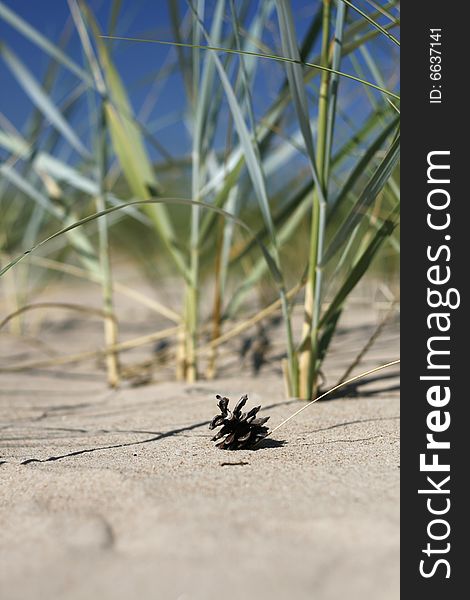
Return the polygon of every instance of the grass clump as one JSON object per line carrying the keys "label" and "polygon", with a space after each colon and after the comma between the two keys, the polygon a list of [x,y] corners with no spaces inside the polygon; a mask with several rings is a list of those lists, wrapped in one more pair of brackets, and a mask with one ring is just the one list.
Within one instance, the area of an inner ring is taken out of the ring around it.
{"label": "grass clump", "polygon": [[[26,282],[31,275],[31,263],[18,264],[31,249],[44,248],[43,266],[65,271],[76,269],[86,278],[102,285],[106,364],[110,386],[120,383],[118,323],[114,313],[114,293],[124,288],[113,276],[110,257],[120,238],[135,249],[136,269],[158,262],[181,281],[183,302],[180,314],[129,289],[135,301],[150,305],[176,327],[175,377],[191,382],[201,376],[216,377],[219,346],[279,309],[284,323],[286,388],[289,395],[309,399],[316,396],[321,368],[348,298],[384,248],[395,257],[399,249],[396,227],[398,223],[399,97],[396,78],[398,51],[399,4],[392,0],[372,10],[345,1],[317,0],[301,39],[290,1],[265,0],[256,6],[231,0],[168,2],[168,40],[115,28],[125,21],[121,2],[110,2],[109,26],[105,27],[85,1],[69,0],[71,24],[56,44],[0,1],[0,18],[47,57],[50,64],[41,82],[11,47],[1,44],[0,56],[32,106],[29,122],[19,131],[3,114],[0,125],[0,147],[5,158],[0,167],[3,276],[13,266]],[[135,113],[134,87],[123,79],[118,68],[119,56],[138,45],[148,65],[150,88],[141,113]],[[183,124],[189,142],[176,157],[160,140],[160,130],[152,122],[157,117]],[[265,289],[268,282],[274,297],[248,320],[241,315],[251,293]],[[178,96],[178,115],[161,115],[154,99],[164,86]],[[201,308],[201,289],[210,285],[213,290],[210,312]],[[70,35],[79,39],[81,56],[66,52]],[[158,73],[151,67],[157,53],[164,51],[168,55]],[[303,303],[301,332],[293,318],[294,304]],[[28,298],[19,298],[16,309],[31,302]],[[148,248],[140,248],[140,239],[149,240]],[[67,73],[65,88],[59,75]],[[200,356],[207,356],[204,372]]]}

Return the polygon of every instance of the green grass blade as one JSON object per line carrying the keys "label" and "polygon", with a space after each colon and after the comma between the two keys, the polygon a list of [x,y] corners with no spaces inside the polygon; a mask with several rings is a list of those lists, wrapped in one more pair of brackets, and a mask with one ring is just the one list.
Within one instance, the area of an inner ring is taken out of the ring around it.
{"label": "green grass blade", "polygon": [[42,89],[40,85],[31,73],[18,57],[4,44],[0,44],[0,53],[3,57],[4,61],[19,84],[37,107],[47,118],[50,122],[79,153],[83,157],[90,157],[89,153],[66,120],[51,100]]}
{"label": "green grass blade", "polygon": [[[87,29],[80,10],[76,0],[68,0],[70,11],[77,31],[79,35],[83,50],[94,79],[97,91],[104,97],[106,92],[105,84],[103,78],[97,59],[95,55]],[[93,114],[94,110],[89,112]]]}
{"label": "green grass blade", "polygon": [[299,125],[303,138],[309,159],[313,178],[321,200],[323,203],[325,200],[318,172],[313,139],[310,124],[307,96],[305,91],[303,73],[299,52],[297,47],[296,36],[292,14],[288,3],[281,0],[276,0],[281,36],[283,54],[294,61],[286,63],[286,69],[289,88],[292,96]]}
{"label": "green grass blade", "polygon": [[[81,5],[88,23],[94,34],[109,96],[111,101],[105,102],[105,108],[108,126],[114,148],[131,191],[136,198],[145,199],[149,198],[159,191],[159,184],[146,151],[143,139],[139,128],[135,122],[132,109],[126,91],[105,44],[103,43],[98,25],[87,6],[83,2]],[[189,281],[189,273],[185,257],[179,248],[169,214],[165,205],[149,205],[143,206],[146,212],[153,222],[165,245],[172,257],[178,269],[185,279]]]}
{"label": "green grass blade", "polygon": [[0,17],[2,18],[34,44],[40,48],[58,62],[68,69],[88,85],[92,86],[93,82],[88,73],[68,57],[60,48],[53,44],[44,36],[18,15],[11,10],[2,2],[0,2]]}
{"label": "green grass blade", "polygon": [[367,21],[372,25],[379,31],[397,45],[400,46],[400,42],[391,34],[384,28],[372,18],[348,0],[340,0],[345,4],[350,7],[363,17]]}
{"label": "green grass blade", "polygon": [[398,222],[399,210],[399,206],[396,206],[378,230],[360,257],[352,268],[349,274],[327,309],[320,319],[320,327],[325,327],[331,319],[335,317],[336,313],[341,307],[351,292],[366,272],[375,256],[386,238],[392,234]]}
{"label": "green grass blade", "polygon": [[25,139],[18,135],[8,131],[0,130],[0,146],[7,150],[11,153],[17,156],[22,157],[28,157],[30,153],[30,146]]}
{"label": "green grass blade", "polygon": [[379,133],[359,159],[354,168],[353,168],[335,200],[330,204],[327,216],[327,224],[331,223],[336,217],[338,213],[342,208],[344,203],[348,197],[354,186],[367,169],[377,152],[380,150],[387,139],[396,128],[399,122],[396,117],[382,130]]}
{"label": "green grass blade", "polygon": [[[335,73],[340,76],[372,88],[399,101],[400,97],[392,91],[380,87],[370,82],[357,77],[349,73],[334,70],[316,63],[310,62],[305,62],[280,55],[255,52],[245,50],[241,51],[225,47],[216,47],[208,44],[206,45],[198,45],[198,48],[207,51],[212,51],[215,53],[240,54],[241,53],[248,56],[254,56],[268,60],[297,64],[320,71],[326,71],[330,73]],[[100,35],[103,39],[127,41],[127,42],[150,43],[162,45],[179,46],[190,48],[194,48],[194,44],[186,43],[178,43],[174,41],[168,41],[153,39],[122,36]]]}
{"label": "green grass blade", "polygon": [[325,266],[347,239],[357,224],[365,215],[369,206],[373,203],[379,193],[383,188],[397,164],[399,159],[400,140],[398,136],[392,144],[381,162],[356,202],[355,202],[350,214],[333,238],[324,254],[321,266]]}
{"label": "green grass blade", "polygon": [[323,7],[322,3],[320,3],[317,11],[312,18],[310,25],[305,35],[301,45],[300,52],[300,58],[302,62],[308,61],[307,60],[310,52],[314,46],[319,37],[321,30],[323,14]]}
{"label": "green grass blade", "polygon": [[[37,173],[46,173],[52,177],[57,183],[65,183],[80,191],[92,196],[96,196],[98,192],[98,183],[93,179],[86,176],[70,165],[47,153],[40,152],[35,155],[31,165]],[[15,156],[27,160],[32,159],[32,148],[21,136],[0,130],[0,147],[2,147]],[[134,219],[148,226],[152,223],[149,218],[135,209],[130,208],[128,212]],[[108,194],[108,201],[112,204],[116,204],[122,201],[113,194]]]}
{"label": "green grass blade", "polygon": [[[11,166],[4,164],[0,166],[0,174],[7,179],[20,190],[50,214],[63,223],[70,223],[74,221],[74,214],[67,215],[46,196],[42,193],[25,178],[20,176]],[[77,252],[81,261],[87,270],[99,276],[101,272],[96,253],[89,239],[81,231],[72,231],[74,227],[68,227],[63,230],[69,233],[69,238],[73,247]]]}
{"label": "green grass blade", "polygon": [[[29,255],[45,245],[51,241],[101,217],[129,207],[135,206],[157,204],[173,204],[187,206],[192,206],[196,204],[203,208],[214,211],[225,218],[231,220],[250,234],[250,236],[256,237],[255,233],[243,220],[224,210],[204,203],[183,198],[155,198],[144,200],[137,200],[126,202],[116,206],[110,207],[102,211],[89,215],[70,224],[49,236],[24,252],[6,265],[0,271],[0,276],[4,275],[9,270]],[[256,241],[269,267],[270,272],[274,280],[278,286],[282,285],[282,276],[276,264],[275,260],[266,246],[259,240]]]}
{"label": "green grass blade", "polygon": [[[312,186],[303,196],[302,201],[296,207],[289,210],[289,218],[283,226],[278,230],[278,243],[280,248],[290,240],[299,229],[311,209],[311,204]],[[233,317],[240,306],[244,298],[249,291],[267,272],[267,266],[266,262],[260,258],[252,266],[248,275],[232,296],[228,305],[225,316],[229,317]],[[250,248],[253,244],[250,239]],[[256,239],[261,239],[258,235]]]}
{"label": "green grass blade", "polygon": [[[326,128],[325,153],[325,160],[323,176],[323,181],[328,181],[329,176],[335,121],[339,82],[341,78],[335,73],[330,76],[328,95],[328,111]],[[337,9],[335,31],[333,45],[333,49],[332,68],[337,71],[340,69],[341,61],[346,10],[344,3],[340,1],[337,4]]]}
{"label": "green grass blade", "polygon": [[[246,164],[263,217],[270,233],[270,239],[272,244],[277,272],[279,278],[278,282],[282,307],[287,335],[287,351],[289,359],[290,385],[295,385],[296,379],[296,363],[290,317],[290,312],[288,308],[286,295],[282,279],[276,235],[274,228],[263,174],[256,144],[252,139],[247,127],[240,107],[228,77],[218,55],[214,53],[214,59],[236,127],[239,138],[244,151]],[[208,44],[212,43],[202,22],[196,13],[196,17],[202,32]],[[194,8],[191,2],[189,3],[194,13]]]}
{"label": "green grass blade", "polygon": [[[261,167],[252,137],[245,122],[242,111],[224,68],[218,56],[214,53],[214,61],[225,92],[230,109],[245,156],[245,161],[253,186],[263,218],[269,229],[271,241],[276,248],[276,238],[272,220],[264,178]],[[203,24],[197,16],[196,17],[208,43],[210,43],[210,38],[205,29]]]}

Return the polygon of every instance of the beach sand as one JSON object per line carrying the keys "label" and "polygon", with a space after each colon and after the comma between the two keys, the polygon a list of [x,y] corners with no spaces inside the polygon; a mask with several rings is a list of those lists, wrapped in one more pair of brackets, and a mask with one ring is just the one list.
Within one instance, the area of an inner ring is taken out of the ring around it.
{"label": "beach sand", "polygon": [[[109,390],[97,361],[0,374],[0,593],[2,600],[115,600],[146,597],[167,600],[209,600],[217,598],[393,600],[399,597],[399,430],[398,367],[368,377],[346,395],[314,404],[279,430],[257,450],[223,451],[214,448],[207,423],[217,412],[215,393],[235,399],[247,392],[250,406],[261,404],[272,428],[303,405],[299,400],[286,400],[278,362],[267,365],[256,378],[233,350],[231,366],[216,381],[200,381],[193,385],[162,381],[158,375],[147,385]],[[333,385],[376,326],[377,314],[366,308],[351,308],[341,326],[325,368],[328,385]],[[92,347],[101,334],[101,325],[60,314],[62,322],[41,324],[43,344],[71,352]],[[398,357],[397,323],[392,322],[355,371],[355,375]],[[45,351],[5,333],[0,344],[4,366],[43,357]],[[138,335],[146,329],[143,310],[132,322],[122,335]]]}

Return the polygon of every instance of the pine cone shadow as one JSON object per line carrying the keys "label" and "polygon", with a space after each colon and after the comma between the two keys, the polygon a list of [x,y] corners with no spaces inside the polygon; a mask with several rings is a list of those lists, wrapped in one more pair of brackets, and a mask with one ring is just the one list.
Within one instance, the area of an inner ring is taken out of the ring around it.
{"label": "pine cone shadow", "polygon": [[283,447],[287,444],[287,440],[281,440],[275,439],[268,437],[261,440],[256,446],[252,447],[246,448],[247,450],[256,451],[263,449],[273,448],[279,448]]}

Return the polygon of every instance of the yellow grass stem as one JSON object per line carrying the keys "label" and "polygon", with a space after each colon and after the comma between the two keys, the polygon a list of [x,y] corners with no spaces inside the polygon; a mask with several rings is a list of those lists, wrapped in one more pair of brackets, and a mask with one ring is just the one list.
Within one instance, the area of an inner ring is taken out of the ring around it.
{"label": "yellow grass stem", "polygon": [[[103,309],[105,313],[104,323],[104,336],[107,347],[113,347],[118,344],[118,322],[114,317],[113,286],[109,248],[109,241],[107,221],[107,217],[105,216],[98,221],[99,243],[99,255],[102,278],[102,287]],[[106,190],[107,150],[106,117],[104,102],[100,108],[100,122],[97,140],[97,148],[99,172],[99,193],[96,199],[96,206],[97,212],[104,211],[106,207]],[[113,388],[119,386],[119,369],[118,354],[111,352],[106,354],[107,377],[109,386]]]}

